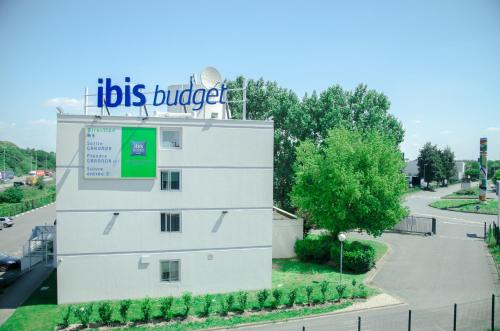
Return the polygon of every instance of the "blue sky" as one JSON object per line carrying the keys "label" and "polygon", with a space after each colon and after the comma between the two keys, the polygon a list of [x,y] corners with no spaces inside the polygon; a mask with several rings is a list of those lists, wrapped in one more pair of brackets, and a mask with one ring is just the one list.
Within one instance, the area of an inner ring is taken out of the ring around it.
{"label": "blue sky", "polygon": [[190,74],[210,65],[217,67],[226,78],[233,78],[240,74],[250,77],[277,81],[280,85],[294,90],[299,96],[337,84],[350,89],[361,83],[386,94],[392,102],[391,112],[401,120],[407,132],[402,148],[408,158],[416,157],[421,146],[427,141],[453,148],[458,158],[477,158],[481,135],[489,138],[490,158],[500,159],[500,2],[496,0],[458,1],[213,1],[24,1],[2,0],[0,4],[0,140],[10,140],[21,146],[55,150],[55,106],[60,104],[69,112],[80,112],[80,104],[85,86],[95,92],[98,77],[109,77],[119,80],[128,74],[136,82],[166,85],[186,82]]}

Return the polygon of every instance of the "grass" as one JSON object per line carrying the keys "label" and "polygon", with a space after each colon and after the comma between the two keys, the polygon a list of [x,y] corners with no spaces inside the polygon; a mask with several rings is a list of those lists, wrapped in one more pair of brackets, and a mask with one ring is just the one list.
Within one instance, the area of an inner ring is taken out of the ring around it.
{"label": "grass", "polygon": [[24,186],[20,188],[23,192],[24,196],[21,202],[17,203],[0,203],[0,216],[14,216],[18,214],[47,204],[54,201],[56,188],[54,182],[50,181],[45,183],[44,189],[39,189],[35,186]]}
{"label": "grass", "polygon": [[457,191],[443,197],[443,199],[478,199],[479,193],[479,189],[478,185],[473,187],[468,188],[464,189],[461,189]]}
{"label": "grass", "polygon": [[[477,199],[476,200],[466,199],[441,199],[443,200],[438,200],[430,204],[429,206],[440,209],[453,211],[473,213],[498,215],[498,205],[497,200],[492,199],[482,203]],[[479,206],[479,210],[476,210],[476,206]]]}
{"label": "grass", "polygon": [[[307,285],[314,285],[313,301],[318,302],[322,299],[318,286],[321,281],[328,281],[330,285],[326,297],[332,300],[339,299],[334,287],[339,280],[339,274],[337,269],[331,266],[300,262],[292,259],[278,259],[273,261],[273,288],[281,288],[284,293],[282,301],[286,302],[286,293],[293,288],[298,288],[297,301],[299,305],[307,301],[305,291]],[[68,305],[57,305],[56,272],[53,272],[43,283],[41,287],[48,286],[49,290],[43,291],[37,289],[25,303],[15,311],[13,315],[0,327],[0,331],[29,330],[53,330],[60,320],[61,312]],[[229,318],[223,318],[213,313],[220,308],[217,300],[212,308],[212,313],[209,318],[183,322],[172,322],[167,325],[160,325],[154,328],[164,330],[189,330],[206,328],[218,326],[230,327],[238,324],[280,320],[309,315],[330,312],[352,305],[352,301],[344,301],[334,304],[314,306],[300,306],[300,309],[270,311],[263,314],[235,314]],[[141,320],[140,300],[134,300],[129,312],[130,320],[137,321]],[[384,255],[388,247],[381,243],[368,240],[359,240],[373,245],[376,251],[377,259]],[[359,275],[344,273],[343,283],[349,285],[354,278],[360,285],[367,274]],[[196,313],[202,311],[203,297],[194,297],[191,312]],[[249,291],[248,306],[252,311],[257,309],[256,291]],[[183,308],[180,298],[176,298],[172,307],[174,316],[180,315]],[[118,302],[111,302],[114,307],[113,320],[120,320],[118,313]],[[131,326],[126,330],[145,330],[145,326]],[[378,293],[375,289],[366,288],[368,296]],[[157,306],[153,310],[153,316],[158,319],[160,314]],[[345,296],[350,296],[353,290],[352,286],[348,286]],[[98,320],[95,304],[92,321]],[[267,310],[269,310],[272,298],[271,294],[266,304]],[[229,295],[229,294],[214,296],[215,299],[225,298]],[[70,323],[79,323],[76,319],[72,316]]]}
{"label": "grass", "polygon": [[[489,251],[492,256],[496,266],[497,272],[497,273],[500,272],[500,248],[496,243],[495,239],[491,230],[488,231],[487,242],[488,249]],[[500,274],[498,274],[498,278],[500,279]]]}

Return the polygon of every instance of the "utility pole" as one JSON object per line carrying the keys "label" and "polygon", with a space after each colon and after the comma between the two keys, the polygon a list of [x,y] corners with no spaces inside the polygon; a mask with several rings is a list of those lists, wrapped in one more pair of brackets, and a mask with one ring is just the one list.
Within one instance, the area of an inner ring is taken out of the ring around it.
{"label": "utility pole", "polygon": [[4,153],[2,154],[4,154],[3,163],[3,170],[5,175],[6,167],[6,148],[4,145],[3,149]]}
{"label": "utility pole", "polygon": [[46,153],[45,162],[45,171],[47,171],[48,170],[47,165],[47,155]]}

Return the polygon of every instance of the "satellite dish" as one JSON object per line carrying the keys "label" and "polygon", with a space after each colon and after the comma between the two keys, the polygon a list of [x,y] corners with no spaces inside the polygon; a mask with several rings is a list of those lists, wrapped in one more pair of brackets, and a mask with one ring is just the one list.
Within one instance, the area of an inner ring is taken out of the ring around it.
{"label": "satellite dish", "polygon": [[212,67],[207,67],[201,71],[201,82],[204,87],[208,89],[216,87],[218,84],[222,83],[222,78],[220,74],[216,68]]}

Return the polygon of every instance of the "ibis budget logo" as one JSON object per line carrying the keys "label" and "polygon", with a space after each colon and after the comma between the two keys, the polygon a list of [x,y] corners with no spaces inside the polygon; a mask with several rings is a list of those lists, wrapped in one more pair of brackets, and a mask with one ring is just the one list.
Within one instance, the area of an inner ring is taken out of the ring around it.
{"label": "ibis budget logo", "polygon": [[146,141],[132,141],[131,144],[132,153],[131,155],[141,156],[145,156],[146,154]]}
{"label": "ibis budget logo", "polygon": [[121,83],[113,82],[111,78],[98,78],[97,97],[97,105],[100,109],[104,106],[110,108],[122,106],[127,107],[135,106],[140,107],[147,105],[160,106],[165,105],[169,107],[176,106],[189,106],[194,111],[200,111],[206,104],[211,105],[226,103],[228,87],[223,83],[219,72],[214,67],[207,67],[202,72],[200,78],[201,84],[197,83],[195,76],[191,76],[189,86],[185,88],[178,85],[170,88],[164,88],[157,84],[146,93],[146,84],[131,84],[131,77],[125,77]]}

